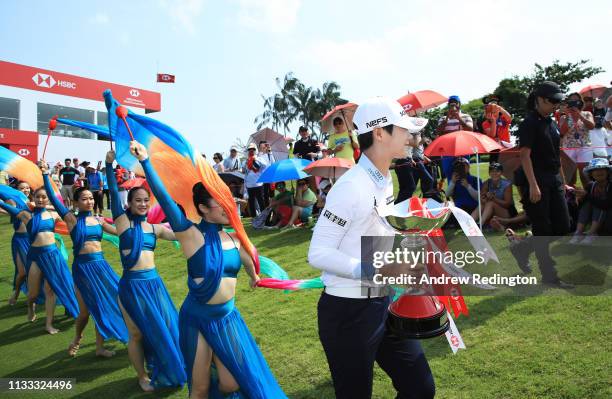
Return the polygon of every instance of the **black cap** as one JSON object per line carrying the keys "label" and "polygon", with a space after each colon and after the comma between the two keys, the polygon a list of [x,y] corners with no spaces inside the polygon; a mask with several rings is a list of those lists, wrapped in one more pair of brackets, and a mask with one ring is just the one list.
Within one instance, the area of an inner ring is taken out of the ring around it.
{"label": "black cap", "polygon": [[538,84],[535,88],[533,92],[535,96],[537,96],[555,100],[560,101],[564,99],[564,95],[563,92],[557,83],[550,81],[545,81]]}
{"label": "black cap", "polygon": [[500,102],[502,97],[496,94],[492,93],[492,94],[485,95],[482,100],[483,103],[486,104],[490,103],[492,101]]}
{"label": "black cap", "polygon": [[453,165],[460,164],[465,164],[469,165],[470,163],[468,159],[464,157],[458,157],[453,161]]}
{"label": "black cap", "polygon": [[489,170],[492,170],[503,171],[503,166],[499,163],[494,162],[489,165]]}

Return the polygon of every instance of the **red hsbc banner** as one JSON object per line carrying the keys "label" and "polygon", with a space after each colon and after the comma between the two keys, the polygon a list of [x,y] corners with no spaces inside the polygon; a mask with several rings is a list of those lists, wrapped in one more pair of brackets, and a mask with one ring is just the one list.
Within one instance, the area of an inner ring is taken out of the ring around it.
{"label": "red hsbc banner", "polygon": [[3,146],[29,160],[35,163],[38,161],[38,147],[40,135],[36,132],[24,131],[0,128],[0,145]]}
{"label": "red hsbc banner", "polygon": [[175,75],[165,74],[157,74],[157,82],[166,83],[175,83]]}
{"label": "red hsbc banner", "polygon": [[161,110],[161,98],[160,93],[117,84],[110,83],[63,73],[2,61],[0,61],[0,85],[10,86],[93,100],[103,101],[102,92],[107,89],[111,89],[115,99],[124,105],[143,108],[150,112],[156,112]]}

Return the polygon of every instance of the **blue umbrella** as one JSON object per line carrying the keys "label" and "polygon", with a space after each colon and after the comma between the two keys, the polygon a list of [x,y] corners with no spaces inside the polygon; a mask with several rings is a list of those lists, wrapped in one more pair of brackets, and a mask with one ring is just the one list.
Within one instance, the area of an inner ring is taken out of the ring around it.
{"label": "blue umbrella", "polygon": [[279,161],[274,163],[267,168],[265,170],[259,178],[257,182],[260,183],[272,183],[276,182],[301,179],[309,175],[302,170],[312,162],[309,160],[296,158],[292,158]]}

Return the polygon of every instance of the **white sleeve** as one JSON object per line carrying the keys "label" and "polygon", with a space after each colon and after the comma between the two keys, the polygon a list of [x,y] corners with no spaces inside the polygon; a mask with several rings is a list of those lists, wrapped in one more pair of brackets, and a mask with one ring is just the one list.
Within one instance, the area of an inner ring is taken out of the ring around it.
{"label": "white sleeve", "polygon": [[314,267],[323,271],[331,273],[344,278],[357,279],[361,276],[360,258],[351,256],[339,250],[340,244],[350,228],[355,216],[359,215],[360,196],[356,186],[349,181],[344,183],[341,179],[327,195],[326,204],[319,217],[313,233],[308,254],[308,262]]}

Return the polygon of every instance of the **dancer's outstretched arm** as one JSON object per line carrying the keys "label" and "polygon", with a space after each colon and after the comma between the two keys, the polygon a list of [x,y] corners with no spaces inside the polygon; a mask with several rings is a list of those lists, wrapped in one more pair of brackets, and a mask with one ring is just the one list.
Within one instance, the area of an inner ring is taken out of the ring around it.
{"label": "dancer's outstretched arm", "polygon": [[200,231],[183,213],[178,206],[170,196],[150,161],[145,146],[133,140],[130,145],[130,152],[140,161],[149,185],[153,193],[164,212],[175,234],[176,238],[181,244],[181,248],[184,254],[187,258],[191,257],[204,243],[204,237]]}
{"label": "dancer's outstretched arm", "polygon": [[170,196],[150,161],[146,149],[140,143],[133,141],[130,147],[132,153],[140,162],[145,173],[147,181],[153,193],[163,210],[174,232],[178,233],[183,232],[193,225],[182,212],[178,206]]}
{"label": "dancer's outstretched arm", "polygon": [[116,220],[121,216],[125,214],[119,195],[118,186],[113,167],[113,163],[115,159],[115,151],[109,151],[106,156],[106,161],[105,168],[107,179],[107,183],[110,195],[111,201],[111,209],[112,215],[114,220]]}
{"label": "dancer's outstretched arm", "polygon": [[14,206],[10,205],[3,201],[0,201],[0,208],[4,210],[10,215],[15,217],[22,221],[25,225],[30,220],[31,216],[30,212],[25,210],[22,210]]}
{"label": "dancer's outstretched arm", "polygon": [[46,162],[42,159],[39,164],[43,177],[44,187],[50,202],[55,210],[59,215],[60,218],[65,221],[70,231],[76,223],[76,219],[75,215],[68,210],[64,205],[57,197],[54,192],[48,170]]}

